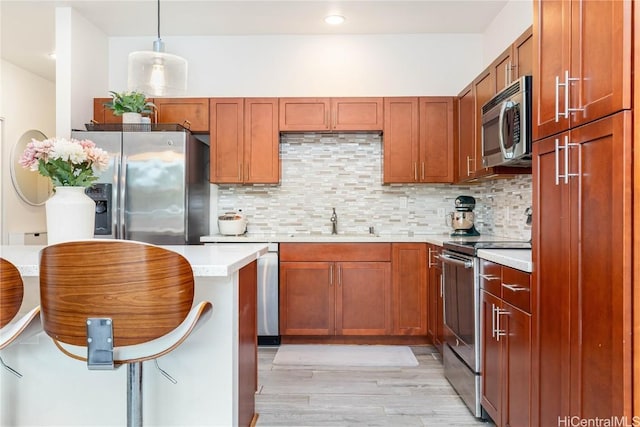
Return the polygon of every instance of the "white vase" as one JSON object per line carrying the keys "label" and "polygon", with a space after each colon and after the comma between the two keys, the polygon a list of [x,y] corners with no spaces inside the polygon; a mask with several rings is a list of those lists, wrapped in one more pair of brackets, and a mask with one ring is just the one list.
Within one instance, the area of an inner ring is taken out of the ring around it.
{"label": "white vase", "polygon": [[90,197],[85,194],[85,187],[79,186],[57,186],[51,198],[48,199],[45,205],[47,229],[47,237],[49,245],[68,241],[90,239],[94,237],[95,217],[95,203]]}
{"label": "white vase", "polygon": [[140,113],[127,112],[122,114],[122,123],[125,124],[137,124],[141,123],[141,117],[142,117]]}

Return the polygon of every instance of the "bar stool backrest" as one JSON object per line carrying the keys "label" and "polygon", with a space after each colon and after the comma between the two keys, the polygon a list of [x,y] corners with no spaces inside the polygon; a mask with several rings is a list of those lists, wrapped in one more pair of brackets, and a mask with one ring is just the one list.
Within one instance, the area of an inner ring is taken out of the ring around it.
{"label": "bar stool backrest", "polygon": [[120,347],[144,343],[160,337],[172,331],[185,319],[191,308],[194,297],[194,280],[191,266],[183,256],[167,249],[138,242],[115,240],[88,240],[62,243],[46,247],[41,251],[40,268],[40,296],[43,327],[46,333],[55,340],[72,345],[87,346],[86,318],[111,318],[113,326],[113,347]]}
{"label": "bar stool backrest", "polygon": [[22,304],[24,290],[22,278],[17,268],[10,262],[0,257],[0,328],[4,327],[14,319]]}

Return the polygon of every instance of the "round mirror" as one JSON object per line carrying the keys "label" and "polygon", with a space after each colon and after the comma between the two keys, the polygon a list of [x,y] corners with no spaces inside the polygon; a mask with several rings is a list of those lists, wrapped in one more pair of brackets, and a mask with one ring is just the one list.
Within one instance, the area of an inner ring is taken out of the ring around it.
{"label": "round mirror", "polygon": [[52,193],[53,189],[50,179],[43,176],[20,165],[19,161],[27,145],[32,139],[43,140],[47,138],[43,133],[37,130],[29,130],[20,137],[12,149],[10,168],[11,176],[14,187],[19,196],[27,203],[31,205],[38,206],[44,204],[48,199]]}

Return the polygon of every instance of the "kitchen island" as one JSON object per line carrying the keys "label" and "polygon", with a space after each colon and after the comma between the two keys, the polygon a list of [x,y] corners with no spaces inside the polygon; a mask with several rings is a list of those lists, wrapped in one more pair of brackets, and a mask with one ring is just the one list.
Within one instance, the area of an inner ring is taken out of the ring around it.
{"label": "kitchen island", "polygon": [[[267,251],[267,245],[260,243],[240,243],[221,246],[164,246],[183,255],[191,264],[195,278],[195,302],[206,300],[213,302],[213,315],[176,350],[158,359],[159,366],[178,381],[175,385],[163,377],[152,361],[144,363],[143,390],[144,424],[156,426],[248,426],[254,417],[254,397],[257,371],[255,305],[257,272],[255,260]],[[24,375],[20,379],[3,370],[0,371],[0,425],[24,426],[49,425],[105,426],[126,425],[126,367],[112,371],[89,371],[84,363],[71,359],[59,351],[44,332],[2,351],[3,361]],[[17,265],[25,284],[25,293],[20,313],[24,313],[39,304],[38,261],[40,246],[0,246],[0,256]]]}

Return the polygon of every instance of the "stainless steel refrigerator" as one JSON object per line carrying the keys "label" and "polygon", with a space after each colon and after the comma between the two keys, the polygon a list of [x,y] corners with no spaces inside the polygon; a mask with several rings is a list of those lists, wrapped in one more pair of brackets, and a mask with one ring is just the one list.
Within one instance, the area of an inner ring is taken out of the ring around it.
{"label": "stainless steel refrigerator", "polygon": [[124,131],[121,125],[87,125],[89,131],[73,130],[71,137],[78,139],[89,139],[110,154],[109,167],[86,193],[96,201],[96,237],[124,239],[165,245],[178,244],[199,244],[201,236],[209,234],[209,142],[201,140],[179,125],[146,125],[136,126],[125,125]]}

